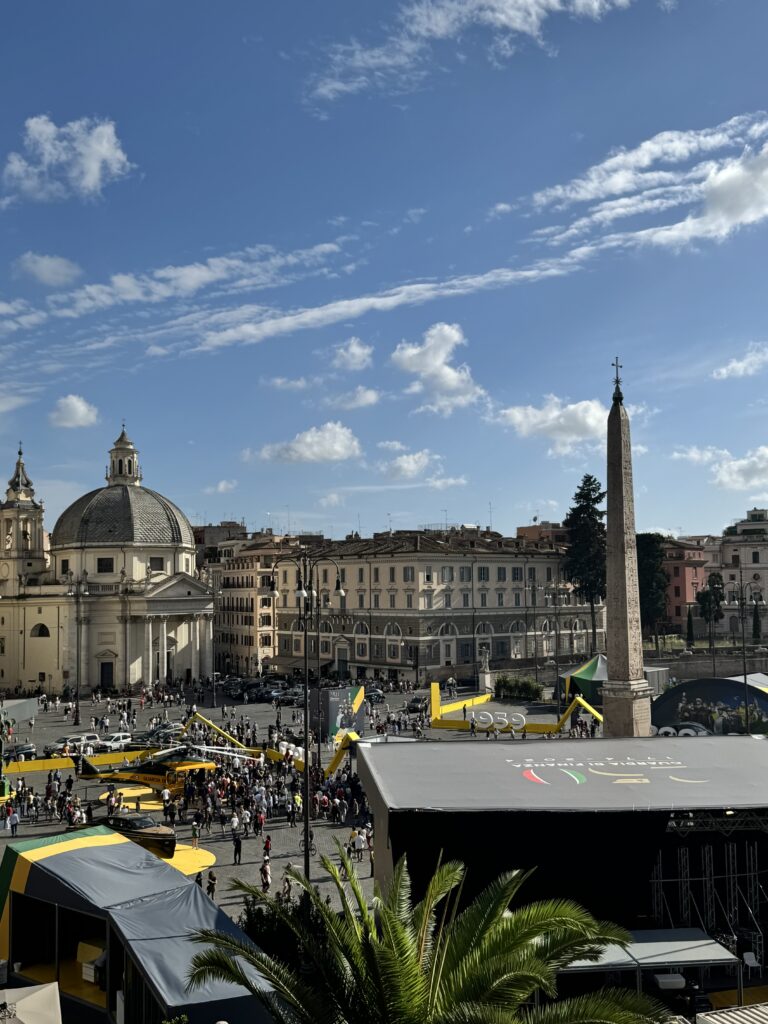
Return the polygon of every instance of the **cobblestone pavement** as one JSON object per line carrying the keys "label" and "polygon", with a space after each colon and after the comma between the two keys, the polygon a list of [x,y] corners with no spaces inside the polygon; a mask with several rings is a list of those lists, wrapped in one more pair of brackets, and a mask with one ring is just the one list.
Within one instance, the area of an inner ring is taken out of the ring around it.
{"label": "cobblestone pavement", "polygon": [[[243,898],[228,891],[228,883],[235,877],[258,885],[258,871],[262,861],[263,839],[251,835],[243,840],[241,866],[233,866],[233,846],[228,830],[224,836],[217,822],[208,837],[204,831],[199,844],[214,853],[217,859],[215,870],[218,878],[217,902],[233,917],[238,918]],[[94,706],[87,700],[81,706],[82,727],[74,729],[62,712],[51,711],[37,715],[33,731],[20,722],[18,740],[33,739],[41,753],[44,745],[63,734],[89,730],[91,715],[101,716],[106,710],[105,702]],[[284,868],[289,862],[302,867],[304,858],[298,843],[303,832],[300,820],[297,828],[291,828],[284,819],[268,822],[265,830],[272,838],[272,893],[280,891]],[[351,829],[324,822],[312,822],[318,854],[312,858],[311,877],[324,895],[334,893],[333,885],[320,862],[321,855],[337,858],[336,840],[345,841]],[[269,704],[236,705],[236,715],[245,715],[259,724],[259,736],[266,736],[267,725],[274,722],[274,712]],[[35,824],[23,819],[18,832],[19,839],[56,834],[62,831],[62,825],[42,822]],[[529,708],[489,703],[483,707],[491,711],[520,711],[528,714],[531,720],[553,720],[553,712],[542,708]],[[486,742],[481,738],[470,740],[465,732],[426,729],[427,738],[443,742]],[[87,783],[77,780],[74,791],[84,799],[94,799],[106,789],[104,783]],[[359,869],[366,895],[371,896],[374,890],[367,855]],[[160,713],[156,707],[139,711],[137,729],[146,729],[150,718]],[[46,774],[30,772],[25,775],[27,783],[37,789],[45,789]],[[388,701],[388,708],[395,713],[404,705],[409,695],[391,694]],[[221,708],[200,708],[201,712],[217,724],[222,725]],[[179,842],[191,843],[191,825],[177,825]],[[169,712],[170,721],[180,719],[184,709],[175,707]],[[0,852],[10,837],[10,831],[0,830]],[[291,709],[283,709],[283,725],[291,721]],[[118,716],[112,713],[111,728],[117,730]],[[106,815],[100,808],[95,815],[96,824]],[[323,750],[323,761],[332,755],[330,747]],[[11,781],[15,785],[17,776],[12,774]],[[162,814],[155,814],[157,820],[162,821]]]}

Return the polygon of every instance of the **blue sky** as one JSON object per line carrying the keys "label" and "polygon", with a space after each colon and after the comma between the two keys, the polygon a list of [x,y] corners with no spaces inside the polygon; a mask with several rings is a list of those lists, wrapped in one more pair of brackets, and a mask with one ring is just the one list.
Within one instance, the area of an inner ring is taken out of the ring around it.
{"label": "blue sky", "polygon": [[346,533],[441,522],[488,522],[508,532],[535,516],[561,518],[584,471],[604,479],[604,434],[614,355],[620,354],[633,427],[638,528],[714,532],[755,503],[768,505],[766,247],[768,236],[768,112],[764,49],[768,20],[766,0],[412,0],[384,5],[369,0],[279,3],[134,0],[122,7],[81,0],[76,4],[3,5],[0,30],[0,446],[10,476],[18,437],[51,525],[66,503],[102,482],[106,453],[123,419],[142,453],[145,482],[178,502],[194,521],[244,518],[249,525]]}

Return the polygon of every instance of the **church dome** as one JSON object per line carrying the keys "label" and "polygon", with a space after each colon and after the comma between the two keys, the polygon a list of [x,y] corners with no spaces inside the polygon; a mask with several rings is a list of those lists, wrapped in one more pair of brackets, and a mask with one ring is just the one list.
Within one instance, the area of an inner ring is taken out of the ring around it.
{"label": "church dome", "polygon": [[90,492],[78,499],[63,512],[55,525],[51,539],[51,548],[124,545],[178,545],[194,547],[194,539],[191,525],[181,510],[163,496],[145,487],[116,484]]}
{"label": "church dome", "polygon": [[177,506],[158,493],[142,486],[137,450],[123,429],[110,452],[110,460],[107,470],[107,486],[90,492],[79,498],[62,513],[55,526],[51,538],[51,549],[90,546],[139,545],[194,546],[194,535],[189,521]]}

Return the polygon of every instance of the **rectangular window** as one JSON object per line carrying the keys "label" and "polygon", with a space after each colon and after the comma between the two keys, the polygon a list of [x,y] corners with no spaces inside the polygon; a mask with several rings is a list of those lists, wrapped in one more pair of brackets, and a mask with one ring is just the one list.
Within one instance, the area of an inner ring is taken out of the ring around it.
{"label": "rectangular window", "polygon": [[379,594],[374,594],[373,597],[373,608],[377,610],[380,606],[380,601]]}
{"label": "rectangular window", "polygon": [[498,592],[500,593],[497,593],[497,606],[499,607],[503,607],[504,605],[504,595],[502,592]]}
{"label": "rectangular window", "polygon": [[384,643],[374,643],[373,648],[373,657],[379,659],[384,657]]}
{"label": "rectangular window", "polygon": [[364,643],[358,643],[356,646],[356,656],[359,658],[367,658],[367,645]]}
{"label": "rectangular window", "polygon": [[553,578],[553,571],[551,566],[547,566],[546,569],[546,581],[551,582]]}
{"label": "rectangular window", "polygon": [[413,566],[403,566],[403,582],[407,583],[415,581],[415,572]]}
{"label": "rectangular window", "polygon": [[287,585],[288,581],[288,572],[287,570],[283,570],[282,575],[282,581],[284,585]]}
{"label": "rectangular window", "polygon": [[678,618],[682,617],[681,616],[681,606],[675,606],[675,616]]}
{"label": "rectangular window", "polygon": [[483,607],[487,607],[487,594],[484,592],[480,594],[480,606]]}
{"label": "rectangular window", "polygon": [[358,593],[358,608],[365,608],[365,593]]}
{"label": "rectangular window", "polygon": [[151,556],[149,560],[149,566],[152,571],[163,572],[165,568],[165,561],[163,556]]}
{"label": "rectangular window", "polygon": [[301,639],[297,637],[293,639],[293,650],[296,654],[301,652]]}
{"label": "rectangular window", "polygon": [[424,572],[424,582],[427,584],[431,584],[433,581],[433,577],[432,566],[426,566]]}
{"label": "rectangular window", "polygon": [[376,584],[380,583],[379,582],[379,568],[374,566],[373,571],[373,582]]}
{"label": "rectangular window", "polygon": [[506,582],[507,578],[507,571],[506,567],[502,566],[497,566],[497,582]]}
{"label": "rectangular window", "polygon": [[520,592],[515,592],[514,597],[514,606],[516,607],[520,607],[521,605],[521,596]]}
{"label": "rectangular window", "polygon": [[532,582],[536,581],[536,567],[532,566],[528,568],[528,580]]}
{"label": "rectangular window", "polygon": [[389,566],[389,583],[396,583],[396,570],[394,566]]}
{"label": "rectangular window", "polygon": [[478,580],[481,582],[489,582],[489,568],[486,566],[478,566]]}
{"label": "rectangular window", "polygon": [[523,571],[522,567],[518,566],[514,566],[512,569],[512,573],[511,578],[513,582],[522,582],[523,578]]}
{"label": "rectangular window", "polygon": [[680,575],[680,567],[678,566],[674,566],[673,571],[674,578],[675,577],[679,577]]}
{"label": "rectangular window", "polygon": [[677,599],[678,598],[682,595],[681,594],[680,586],[675,586],[674,589],[674,595]]}
{"label": "rectangular window", "polygon": [[444,595],[444,608],[452,608],[452,596],[450,592],[446,592]]}
{"label": "rectangular window", "polygon": [[442,566],[441,569],[441,583],[452,583],[454,579],[454,572],[453,567],[449,566]]}
{"label": "rectangular window", "polygon": [[69,571],[69,559],[62,559],[61,564],[61,571],[62,575],[66,575]]}
{"label": "rectangular window", "polygon": [[360,567],[358,569],[358,583],[364,583],[364,568]]}
{"label": "rectangular window", "polygon": [[472,571],[471,566],[461,566],[459,569],[459,578],[460,582],[471,582],[472,576]]}
{"label": "rectangular window", "polygon": [[97,558],[97,573],[114,573],[114,558],[101,557],[103,558]]}
{"label": "rectangular window", "polygon": [[470,593],[462,593],[462,606],[466,608],[470,606]]}
{"label": "rectangular window", "polygon": [[339,577],[341,584],[345,584],[346,582],[346,569],[342,567],[339,571]]}
{"label": "rectangular window", "polygon": [[399,656],[399,648],[397,644],[388,644],[388,659],[397,659]]}
{"label": "rectangular window", "polygon": [[322,572],[322,581],[323,585],[328,583],[328,569],[323,567]]}
{"label": "rectangular window", "polygon": [[389,605],[390,609],[394,609],[396,606],[396,593],[389,593]]}
{"label": "rectangular window", "polygon": [[413,594],[409,592],[406,596],[406,609],[413,609]]}
{"label": "rectangular window", "polygon": [[5,654],[5,646],[6,642],[4,637],[0,637],[0,656],[4,656]]}
{"label": "rectangular window", "polygon": [[424,595],[424,605],[425,609],[432,609],[433,605],[433,596],[432,592],[428,591]]}
{"label": "rectangular window", "polygon": [[460,648],[460,657],[463,659],[471,659],[472,655],[472,642],[461,642],[459,646]]}
{"label": "rectangular window", "polygon": [[330,654],[331,645],[330,641],[326,640],[321,640],[320,647],[321,654]]}
{"label": "rectangular window", "polygon": [[759,558],[759,551],[752,551],[752,563],[755,564],[759,564],[760,559]]}

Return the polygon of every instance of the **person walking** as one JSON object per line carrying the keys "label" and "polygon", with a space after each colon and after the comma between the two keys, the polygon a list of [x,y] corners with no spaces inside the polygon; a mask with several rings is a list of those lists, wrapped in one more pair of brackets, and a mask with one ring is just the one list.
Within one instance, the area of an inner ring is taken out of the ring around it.
{"label": "person walking", "polygon": [[466,703],[465,703],[462,708],[463,720],[466,721],[467,715],[467,707]]}
{"label": "person walking", "polygon": [[216,888],[217,884],[217,877],[214,871],[210,870],[208,874],[207,889],[206,887],[207,894],[211,899],[215,901]]}
{"label": "person walking", "polygon": [[263,893],[268,893],[271,887],[271,869],[269,856],[265,854],[260,870],[261,885]]}
{"label": "person walking", "polygon": [[192,848],[196,850],[198,849],[199,840],[200,836],[200,823],[196,816],[192,824]]}
{"label": "person walking", "polygon": [[242,840],[239,834],[235,833],[233,837],[234,858],[233,863],[235,865],[240,865],[241,861],[242,844]]}
{"label": "person walking", "polygon": [[17,831],[20,820],[19,814],[14,806],[8,818],[11,831],[11,836],[14,837],[17,835]]}

